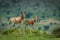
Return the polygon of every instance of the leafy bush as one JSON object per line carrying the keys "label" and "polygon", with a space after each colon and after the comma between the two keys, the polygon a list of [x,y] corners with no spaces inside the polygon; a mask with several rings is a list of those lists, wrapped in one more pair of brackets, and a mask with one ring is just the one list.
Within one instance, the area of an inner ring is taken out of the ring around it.
{"label": "leafy bush", "polygon": [[60,28],[55,28],[52,32],[52,34],[56,36],[56,37],[60,37]]}
{"label": "leafy bush", "polygon": [[6,34],[7,35],[12,33],[17,30],[15,29],[9,29],[11,30],[7,29],[9,30],[5,30],[1,33],[3,34]]}
{"label": "leafy bush", "polygon": [[33,14],[31,12],[27,12],[29,13],[26,13],[26,18],[30,18]]}
{"label": "leafy bush", "polygon": [[8,35],[8,31],[6,30],[7,31],[3,31],[2,34]]}
{"label": "leafy bush", "polygon": [[38,27],[38,30],[41,30],[41,27]]}
{"label": "leafy bush", "polygon": [[31,32],[33,33],[33,34],[37,36],[40,36],[40,31],[39,30],[35,30]]}
{"label": "leafy bush", "polygon": [[31,33],[31,30],[25,30],[25,32],[27,35]]}
{"label": "leafy bush", "polygon": [[46,35],[48,33],[45,31],[44,30],[43,35]]}
{"label": "leafy bush", "polygon": [[49,28],[49,26],[47,24],[45,27],[44,25],[44,30],[48,30]]}

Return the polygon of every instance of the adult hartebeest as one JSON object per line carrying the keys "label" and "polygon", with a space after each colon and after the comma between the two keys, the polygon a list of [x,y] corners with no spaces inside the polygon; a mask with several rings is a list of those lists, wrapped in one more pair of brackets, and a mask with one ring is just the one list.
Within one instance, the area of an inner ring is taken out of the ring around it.
{"label": "adult hartebeest", "polygon": [[36,16],[35,15],[34,19],[29,20],[25,20],[24,22],[25,26],[25,31],[26,29],[26,28],[28,25],[32,25],[32,26],[34,30],[34,24],[37,20],[38,17]]}
{"label": "adult hartebeest", "polygon": [[13,26],[15,23],[20,25],[23,20],[24,20],[25,14],[26,13],[22,12],[22,15],[19,17],[10,18],[10,20],[12,23]]}

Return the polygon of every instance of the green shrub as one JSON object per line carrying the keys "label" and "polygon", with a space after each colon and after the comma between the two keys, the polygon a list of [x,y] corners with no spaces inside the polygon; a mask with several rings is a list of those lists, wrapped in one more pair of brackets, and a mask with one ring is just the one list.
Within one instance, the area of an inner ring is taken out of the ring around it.
{"label": "green shrub", "polygon": [[4,30],[2,33],[2,34],[6,34],[7,35],[14,32],[16,30],[14,29],[7,29],[9,30]]}
{"label": "green shrub", "polygon": [[48,33],[45,31],[44,30],[43,35],[46,35]]}
{"label": "green shrub", "polygon": [[35,30],[31,32],[34,33],[32,34],[39,36],[40,36],[40,31],[39,30]]}
{"label": "green shrub", "polygon": [[30,34],[31,32],[31,30],[26,30],[25,32],[26,34]]}
{"label": "green shrub", "polygon": [[8,31],[3,31],[2,34],[4,34],[8,35]]}
{"label": "green shrub", "polygon": [[53,35],[57,37],[60,37],[60,28],[55,28],[52,32]]}

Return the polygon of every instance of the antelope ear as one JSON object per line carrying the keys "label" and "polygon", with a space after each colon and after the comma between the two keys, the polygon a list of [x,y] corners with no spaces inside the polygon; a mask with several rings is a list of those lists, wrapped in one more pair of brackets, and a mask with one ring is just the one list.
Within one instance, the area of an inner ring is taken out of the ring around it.
{"label": "antelope ear", "polygon": [[22,11],[21,14],[23,13]]}
{"label": "antelope ear", "polygon": [[26,12],[23,13],[26,14]]}
{"label": "antelope ear", "polygon": [[38,16],[35,16],[35,18],[38,18]]}
{"label": "antelope ear", "polygon": [[23,12],[26,13],[26,12],[27,11]]}
{"label": "antelope ear", "polygon": [[21,14],[26,14],[26,12],[21,12]]}

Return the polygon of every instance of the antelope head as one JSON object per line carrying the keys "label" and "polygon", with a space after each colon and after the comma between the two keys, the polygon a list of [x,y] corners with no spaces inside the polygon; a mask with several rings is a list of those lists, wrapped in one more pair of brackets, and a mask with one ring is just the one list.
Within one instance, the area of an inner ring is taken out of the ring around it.
{"label": "antelope head", "polygon": [[22,17],[25,18],[26,14],[25,12],[22,12]]}
{"label": "antelope head", "polygon": [[38,17],[39,16],[34,16],[34,20],[37,21]]}

